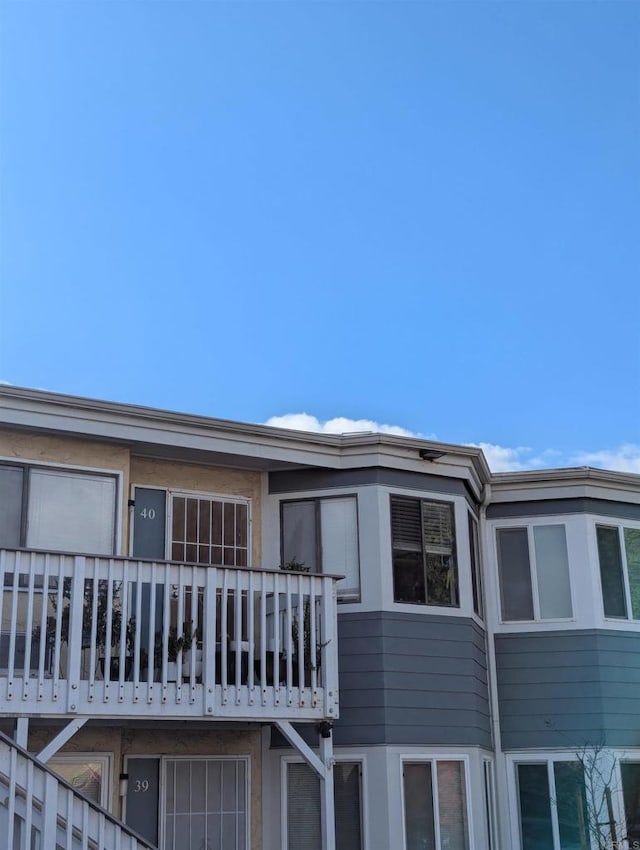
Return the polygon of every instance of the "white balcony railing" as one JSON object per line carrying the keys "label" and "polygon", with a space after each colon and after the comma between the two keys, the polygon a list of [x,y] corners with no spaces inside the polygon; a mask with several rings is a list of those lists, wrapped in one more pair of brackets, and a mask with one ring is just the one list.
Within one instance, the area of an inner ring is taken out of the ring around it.
{"label": "white balcony railing", "polygon": [[13,850],[30,850],[34,848],[64,850],[154,850],[153,846],[103,809],[76,792],[71,786],[0,732],[0,834],[6,842],[4,846]]}
{"label": "white balcony railing", "polygon": [[311,720],[338,716],[337,629],[335,577],[281,571],[214,567],[29,551],[0,550],[2,603],[0,627],[0,711],[9,714],[183,717]]}

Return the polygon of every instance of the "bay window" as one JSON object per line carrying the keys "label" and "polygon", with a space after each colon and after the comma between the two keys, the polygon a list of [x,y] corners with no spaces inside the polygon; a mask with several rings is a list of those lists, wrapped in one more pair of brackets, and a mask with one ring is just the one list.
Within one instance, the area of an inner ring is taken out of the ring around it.
{"label": "bay window", "polygon": [[573,616],[565,526],[561,524],[497,528],[497,549],[502,621],[522,621],[568,619]]}
{"label": "bay window", "polygon": [[391,523],[394,601],[421,604],[455,607],[459,607],[459,595],[456,557],[454,503],[400,496],[391,496]]}
{"label": "bay window", "polygon": [[282,562],[284,566],[291,563],[304,564],[311,573],[325,573],[341,574],[345,577],[337,583],[338,598],[342,600],[358,600],[360,590],[357,511],[357,501],[355,496],[338,496],[281,502],[281,546]]}

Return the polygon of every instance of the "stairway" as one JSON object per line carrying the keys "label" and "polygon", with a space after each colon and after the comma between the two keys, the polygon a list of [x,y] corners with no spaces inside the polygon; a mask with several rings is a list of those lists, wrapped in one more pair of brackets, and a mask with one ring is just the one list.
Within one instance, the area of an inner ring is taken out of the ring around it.
{"label": "stairway", "polygon": [[155,850],[154,846],[138,835],[111,814],[86,798],[4,734],[0,733],[0,843],[9,850]]}

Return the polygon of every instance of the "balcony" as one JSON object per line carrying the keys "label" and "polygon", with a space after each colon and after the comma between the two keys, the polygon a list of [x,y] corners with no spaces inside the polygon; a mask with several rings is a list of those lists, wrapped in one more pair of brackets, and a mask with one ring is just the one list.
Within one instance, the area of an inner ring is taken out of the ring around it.
{"label": "balcony", "polygon": [[2,601],[0,628],[0,713],[15,716],[45,716],[177,719],[193,718],[306,721],[338,717],[337,627],[335,577],[273,570],[215,567],[22,550],[0,550]]}

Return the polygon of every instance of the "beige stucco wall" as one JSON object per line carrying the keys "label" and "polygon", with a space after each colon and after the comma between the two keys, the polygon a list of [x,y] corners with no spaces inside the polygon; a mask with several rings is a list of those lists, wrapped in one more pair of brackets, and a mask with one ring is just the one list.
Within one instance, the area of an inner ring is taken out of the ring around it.
{"label": "beige stucco wall", "polygon": [[[261,753],[261,735],[258,727],[239,730],[219,729],[212,722],[210,730],[189,730],[186,725],[169,729],[128,729],[92,726],[83,728],[61,749],[60,753],[86,753],[107,754],[112,756],[111,811],[119,817],[122,811],[122,801],[119,795],[119,774],[124,771],[124,757],[137,755],[178,756],[248,756],[250,760],[250,798],[251,850],[260,850],[262,830]],[[41,728],[31,730],[29,737],[29,751],[39,752],[55,734],[55,730]]]}
{"label": "beige stucco wall", "polygon": [[130,475],[132,485],[163,487],[215,495],[227,495],[251,499],[251,516],[252,566],[261,566],[261,474],[257,472],[219,468],[132,456]]}
{"label": "beige stucco wall", "polygon": [[119,554],[127,554],[128,542],[128,510],[126,505],[129,491],[129,474],[130,454],[128,448],[101,442],[74,438],[33,434],[7,430],[0,430],[0,458],[45,463],[62,466],[71,466],[120,473],[122,485],[120,503],[118,507],[121,529]]}

